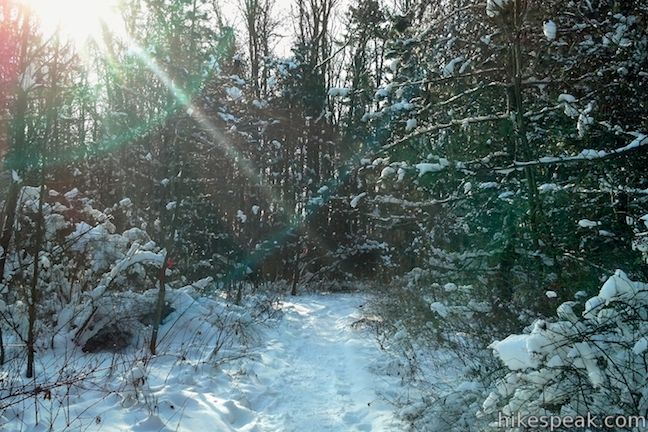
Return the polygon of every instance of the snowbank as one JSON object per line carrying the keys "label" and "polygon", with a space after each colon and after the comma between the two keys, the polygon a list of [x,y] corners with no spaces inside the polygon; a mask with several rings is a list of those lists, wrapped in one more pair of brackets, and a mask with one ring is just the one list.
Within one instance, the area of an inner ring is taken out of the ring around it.
{"label": "snowbank", "polygon": [[[37,357],[36,382],[24,379],[23,363],[18,356],[6,365],[3,385],[0,389],[0,422],[3,431],[51,430],[151,431],[200,430],[237,431],[253,419],[253,415],[243,402],[229,398],[223,390],[231,379],[219,365],[228,359],[240,357],[246,348],[245,341],[254,337],[254,316],[244,308],[230,304],[219,298],[198,297],[194,285],[179,289],[168,289],[167,296],[171,312],[161,324],[159,336],[158,355],[151,357],[148,353],[149,328],[141,324],[129,346],[118,352],[83,353],[71,340],[73,335],[69,333],[52,335],[53,348],[48,347],[49,341],[42,340]],[[129,293],[128,298],[146,297],[155,294],[155,290],[139,294]]]}

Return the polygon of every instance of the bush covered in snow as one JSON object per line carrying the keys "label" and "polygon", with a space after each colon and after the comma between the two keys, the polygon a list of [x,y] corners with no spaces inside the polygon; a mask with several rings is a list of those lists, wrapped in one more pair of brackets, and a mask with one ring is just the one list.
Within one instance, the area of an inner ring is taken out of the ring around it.
{"label": "bush covered in snow", "polygon": [[496,355],[508,369],[508,373],[496,384],[484,402],[480,414],[494,422],[498,413],[508,416],[540,416],[544,415],[585,416],[589,413],[599,416],[618,415],[645,415],[648,411],[648,391],[645,386],[648,375],[647,349],[648,319],[648,284],[631,281],[624,272],[619,270],[604,283],[598,294],[585,302],[571,301],[561,304],[557,309],[557,321],[537,320],[523,334],[510,336],[491,345]]}
{"label": "bush covered in snow", "polygon": [[369,308],[380,324],[378,336],[381,344],[397,358],[400,365],[399,374],[407,385],[408,395],[397,402],[400,408],[399,415],[412,426],[412,430],[440,430],[456,432],[481,431],[484,425],[482,420],[476,417],[491,381],[488,371],[495,369],[496,364],[488,351],[484,349],[485,345],[505,328],[513,328],[517,320],[513,319],[507,325],[503,325],[504,318],[493,311],[495,303],[477,299],[487,298],[477,285],[458,284],[430,269],[415,268],[403,277],[395,280],[392,287],[384,289]]}
{"label": "bush covered in snow", "polygon": [[[111,303],[115,306],[113,319],[104,328],[120,324],[120,332],[129,331],[133,337],[116,350],[105,349],[115,340],[103,340],[106,344],[91,352],[85,352],[69,343],[72,335],[69,330],[52,336],[53,329],[43,331],[37,359],[37,373],[35,379],[25,379],[21,369],[25,366],[22,357],[11,358],[4,366],[0,378],[0,429],[12,431],[29,430],[96,430],[104,426],[111,430],[142,430],[152,422],[155,430],[165,429],[162,424],[173,425],[173,430],[192,422],[191,418],[212,423],[217,430],[231,430],[219,422],[230,418],[228,409],[225,415],[217,409],[201,411],[202,405],[195,401],[206,395],[217,405],[223,402],[224,392],[222,385],[230,378],[217,367],[246,355],[248,348],[260,340],[259,323],[279,313],[274,300],[264,295],[250,296],[242,306],[233,305],[219,296],[209,298],[203,295],[206,281],[167,291],[169,311],[160,328],[160,340],[157,357],[148,352],[146,324],[138,312],[157,293],[153,290],[142,292],[112,292],[102,297],[102,302]],[[45,347],[51,336],[54,347]]]}
{"label": "bush covered in snow", "polygon": [[[44,238],[38,255],[39,271],[36,287],[39,294],[36,300],[37,333],[46,333],[53,338],[58,332],[76,331],[76,342],[83,347],[89,339],[108,326],[124,327],[123,334],[132,333],[135,329],[128,329],[132,319],[151,313],[155,304],[154,295],[144,304],[129,291],[143,291],[155,287],[156,275],[163,261],[163,253],[146,232],[138,228],[131,228],[119,233],[113,222],[114,218],[127,210],[128,203],[124,200],[112,207],[101,211],[94,208],[91,200],[82,196],[77,189],[62,194],[50,189],[46,194],[43,204]],[[27,307],[30,301],[28,289],[33,283],[35,232],[34,227],[39,216],[40,189],[26,186],[20,192],[17,208],[17,220],[18,230],[9,250],[4,276],[4,285],[0,287],[6,307],[2,324],[7,345],[26,341]],[[113,338],[112,344],[123,345]],[[119,299],[115,298],[116,293],[123,293]]]}

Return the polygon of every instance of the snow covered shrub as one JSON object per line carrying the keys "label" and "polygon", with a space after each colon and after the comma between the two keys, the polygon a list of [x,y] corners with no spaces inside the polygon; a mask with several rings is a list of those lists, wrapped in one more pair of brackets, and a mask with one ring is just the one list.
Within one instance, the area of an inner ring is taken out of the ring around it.
{"label": "snow covered shrub", "polygon": [[[42,289],[55,290],[49,298],[66,303],[102,276],[117,261],[124,258],[133,244],[138,243],[141,250],[153,250],[156,246],[145,232],[134,227],[122,233],[116,232],[112,214],[120,205],[101,211],[94,208],[91,199],[81,197],[78,190],[74,189],[62,195],[53,190],[47,191],[43,209],[43,215],[45,222],[45,243],[39,259],[42,270]],[[26,283],[31,274],[29,270],[32,265],[29,255],[33,246],[32,227],[38,209],[39,189],[31,187],[24,187],[21,192],[18,207],[17,232],[5,271],[5,285]],[[117,281],[114,286],[128,287],[128,282],[136,284],[144,281],[142,268],[135,266],[132,272],[122,275],[124,279]]]}
{"label": "snow covered shrub", "polygon": [[392,249],[384,242],[379,242],[364,236],[360,238],[355,238],[353,244],[349,246],[345,245],[341,245],[333,254],[334,258],[340,261],[343,267],[349,270],[350,273],[361,277],[374,276],[379,276],[381,272],[388,273],[394,266],[392,259]]}
{"label": "snow covered shrub", "polygon": [[399,414],[415,430],[435,431],[439,430],[460,432],[483,430],[483,421],[476,416],[492,378],[487,372],[495,367],[493,359],[483,347],[487,339],[491,340],[505,328],[491,303],[481,299],[488,298],[472,285],[457,284],[440,276],[436,270],[416,268],[395,281],[393,289],[387,289],[370,308],[380,320],[382,333],[378,339],[401,363],[399,374],[407,384],[409,395],[396,403],[401,407]]}
{"label": "snow covered shrub", "polygon": [[[101,423],[114,428],[122,411],[140,417],[138,413],[145,412],[150,418],[161,414],[166,407],[175,424],[182,422],[176,416],[184,406],[203,396],[198,387],[204,388],[204,393],[214,391],[222,398],[223,388],[215,384],[209,385],[204,382],[226,374],[215,367],[228,361],[248,355],[247,348],[252,339],[258,343],[256,324],[273,316],[278,311],[272,299],[261,295],[249,296],[242,306],[232,305],[221,295],[210,297],[203,295],[204,288],[212,283],[212,279],[205,279],[181,288],[167,288],[168,314],[161,322],[158,355],[151,356],[147,341],[150,331],[146,326],[146,317],[139,315],[147,309],[141,306],[155,298],[156,290],[141,292],[123,291],[107,292],[94,303],[100,312],[93,319],[106,323],[97,325],[107,331],[119,324],[119,331],[130,331],[133,337],[123,349],[111,350],[109,339],[92,352],[84,352],[69,342],[73,334],[67,327],[56,336],[53,348],[43,346],[38,353],[38,373],[35,379],[26,379],[20,370],[24,365],[24,358],[13,356],[0,374],[0,430],[6,424],[16,424],[24,430],[36,430],[36,424],[55,425],[42,430],[97,430],[96,414],[101,413]],[[108,321],[104,308],[111,303],[113,319]],[[93,344],[102,333],[98,333],[85,344]],[[136,422],[132,421],[122,428],[130,430]],[[156,425],[153,430],[164,429]]]}
{"label": "snow covered shrub", "polygon": [[[516,326],[519,317],[503,307],[491,288],[480,279],[463,278],[448,271],[444,277],[440,271],[432,269],[423,269],[416,267],[395,282],[397,288],[390,293],[383,307],[388,316],[398,317],[413,335],[428,338],[430,343],[448,348],[469,359],[487,343],[499,335],[510,333]],[[465,280],[473,283],[460,283],[459,280]]]}
{"label": "snow covered shrub", "polygon": [[[124,347],[128,342],[126,337],[137,329],[129,327],[133,320],[147,314],[133,309],[135,299],[125,297],[115,300],[115,292],[142,291],[154,287],[156,272],[150,273],[151,268],[159,268],[163,260],[161,252],[145,231],[133,227],[119,234],[112,221],[114,216],[130,204],[125,200],[103,211],[95,209],[93,201],[82,196],[76,188],[62,195],[52,189],[46,190],[43,204],[44,236],[39,255],[39,276],[36,284],[39,295],[37,301],[38,331],[48,333],[53,344],[56,334],[72,329],[77,330],[77,341],[83,348],[89,339],[101,332],[104,326],[117,326],[122,329],[106,336],[106,347]],[[27,288],[32,284],[34,261],[34,227],[39,214],[40,189],[27,186],[21,190],[17,206],[16,233],[9,252],[4,278],[4,285],[0,289],[8,306],[2,325],[7,327],[8,343],[24,342],[25,303],[29,303]],[[148,314],[152,310],[154,303],[152,299],[148,305]],[[108,289],[111,295],[103,296]],[[93,331],[87,331],[90,323]],[[98,346],[96,339],[92,348]]]}
{"label": "snow covered shrub", "polygon": [[475,381],[465,380],[458,383],[453,383],[453,389],[439,381],[426,383],[428,387],[423,389],[426,396],[422,398],[421,402],[401,411],[401,416],[410,422],[413,430],[459,432],[473,432],[482,431],[485,425],[483,421],[475,416],[485,395],[484,385]]}
{"label": "snow covered shrub", "polygon": [[648,377],[648,363],[646,359],[648,344],[648,284],[631,281],[623,271],[619,270],[604,283],[598,294],[585,302],[567,301],[557,308],[557,321],[537,320],[523,334],[510,336],[491,345],[497,357],[506,365],[508,372],[492,389],[490,394],[483,403],[480,415],[490,420],[493,427],[498,430],[496,421],[499,414],[506,416],[585,416],[589,413],[598,416],[623,415],[645,416],[648,412],[648,389],[645,384]]}
{"label": "snow covered shrub", "polygon": [[[636,224],[637,226],[634,231],[635,236],[632,244],[633,250],[636,250],[642,253],[644,261],[648,263],[648,231],[645,229],[648,228],[648,213],[639,219],[639,223]],[[629,223],[635,221],[629,220]]]}

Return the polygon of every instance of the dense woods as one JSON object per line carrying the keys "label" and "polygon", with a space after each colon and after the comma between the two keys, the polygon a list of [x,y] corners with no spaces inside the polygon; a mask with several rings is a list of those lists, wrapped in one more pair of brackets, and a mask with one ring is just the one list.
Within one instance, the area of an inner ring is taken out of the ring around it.
{"label": "dense woods", "polygon": [[[84,350],[111,340],[137,317],[146,316],[141,332],[151,332],[150,351],[155,353],[158,327],[168,312],[166,291],[199,282],[200,295],[221,295],[237,306],[263,291],[299,294],[305,291],[365,289],[379,296],[373,307],[389,337],[406,334],[412,351],[431,353],[445,349],[464,362],[463,387],[441,395],[428,381],[420,403],[402,415],[414,430],[486,430],[498,413],[581,414],[587,410],[610,414],[647,415],[645,347],[635,345],[645,326],[645,286],[632,280],[648,281],[648,5],[641,1],[415,0],[295,0],[286,5],[270,0],[240,0],[235,7],[208,0],[121,0],[114,7],[118,22],[107,20],[83,44],[60,29],[43,26],[36,6],[17,0],[0,0],[0,347],[0,365],[20,360],[25,376],[33,378],[36,353],[54,344],[56,334],[69,334]],[[542,349],[525,348],[530,360],[512,364],[505,338],[532,323],[524,337],[545,341]],[[112,304],[107,295],[148,292],[141,300]],[[566,347],[573,343],[587,352],[579,365]],[[618,341],[604,348],[593,343],[604,336]],[[571,384],[548,392],[554,382]]]}

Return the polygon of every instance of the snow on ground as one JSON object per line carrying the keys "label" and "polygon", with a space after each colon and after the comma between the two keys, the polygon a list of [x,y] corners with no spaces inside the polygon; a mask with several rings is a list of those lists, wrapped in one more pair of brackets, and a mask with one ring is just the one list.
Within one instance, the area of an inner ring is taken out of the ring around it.
{"label": "snow on ground", "polygon": [[[282,303],[283,316],[269,325],[253,323],[245,309],[229,305],[218,299],[191,298],[191,290],[171,290],[169,297],[175,310],[161,327],[158,356],[141,361],[146,355],[146,340],[140,340],[139,346],[122,354],[104,353],[89,354],[65,344],[66,336],[55,337],[55,348],[38,352],[38,396],[6,397],[9,388],[31,391],[35,385],[18,373],[0,376],[0,413],[0,430],[7,431],[197,431],[240,432],[289,431],[394,431],[405,430],[393,414],[394,408],[390,403],[402,389],[399,378],[381,373],[388,358],[368,332],[350,325],[360,317],[358,307],[367,300],[359,294],[311,295],[293,298]],[[247,345],[252,347],[248,353],[237,326],[242,324],[254,327]],[[216,316],[222,321],[215,326]]]}
{"label": "snow on ground", "polygon": [[[230,379],[217,365],[227,357],[239,353],[245,348],[234,332],[236,328],[252,321],[248,313],[242,308],[230,305],[220,299],[194,298],[191,287],[168,291],[168,299],[174,309],[161,326],[157,357],[148,355],[148,335],[138,333],[132,347],[121,353],[84,353],[72,343],[70,334],[59,334],[53,338],[54,349],[42,346],[36,356],[36,382],[24,378],[24,356],[18,356],[6,367],[4,376],[0,376],[0,430],[5,431],[180,431],[198,428],[223,432],[237,430],[239,425],[247,424],[252,417],[252,413],[237,402],[223,397],[223,391]],[[36,397],[32,397],[34,386],[38,389]]]}
{"label": "snow on ground", "polygon": [[387,360],[386,354],[380,350],[372,335],[362,330],[355,329],[350,325],[360,318],[358,307],[367,301],[362,295],[344,294],[301,296],[283,303],[285,315],[279,326],[267,333],[267,346],[259,352],[260,361],[246,363],[244,378],[238,384],[242,397],[257,414],[252,431],[312,432],[321,431],[403,431],[405,426],[394,418],[394,407],[387,401],[394,400],[401,389],[400,378],[385,375],[378,371]]}

